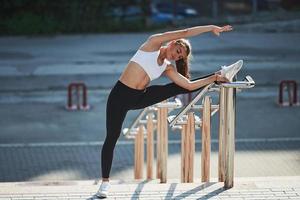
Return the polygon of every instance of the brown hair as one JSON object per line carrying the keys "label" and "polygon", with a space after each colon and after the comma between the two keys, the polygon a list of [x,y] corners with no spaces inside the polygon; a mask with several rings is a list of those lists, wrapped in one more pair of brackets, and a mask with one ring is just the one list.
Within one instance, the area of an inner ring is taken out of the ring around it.
{"label": "brown hair", "polygon": [[186,50],[187,58],[183,58],[176,61],[176,66],[177,72],[184,76],[185,77],[189,79],[191,78],[189,70],[189,62],[191,58],[191,45],[189,41],[185,39],[179,39],[174,42],[178,45],[181,45],[186,48]]}

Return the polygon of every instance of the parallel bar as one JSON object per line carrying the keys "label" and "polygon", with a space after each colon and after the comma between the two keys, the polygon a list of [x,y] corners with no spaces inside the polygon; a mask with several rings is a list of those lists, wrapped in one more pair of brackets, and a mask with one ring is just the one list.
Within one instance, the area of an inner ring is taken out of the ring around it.
{"label": "parallel bar", "polygon": [[145,126],[141,125],[139,127],[139,132],[136,136],[135,141],[135,154],[134,171],[134,178],[137,179],[142,179],[143,177],[143,172],[144,154],[144,141],[143,132],[144,127]]}
{"label": "parallel bar", "polygon": [[202,139],[201,166],[201,171],[202,179],[201,177],[202,182],[209,182],[210,178],[210,159],[211,143],[210,145],[211,139],[211,100],[209,96],[206,96],[204,99],[204,105],[202,117],[203,117],[202,134]]}
{"label": "parallel bar", "polygon": [[154,153],[154,149],[153,132],[153,113],[148,113],[147,126],[147,179],[149,180],[153,179],[153,167]]}
{"label": "parallel bar", "polygon": [[191,111],[188,115],[188,122],[185,126],[184,124],[182,129],[181,156],[181,182],[184,183],[191,183],[193,182],[194,168],[194,164],[195,144],[195,132],[194,115]]}
{"label": "parallel bar", "polygon": [[226,91],[224,87],[221,87],[220,89],[219,102],[220,107],[219,112],[219,145],[218,164],[218,179],[220,182],[224,182],[225,178],[225,147],[226,149],[225,142],[225,114],[226,112],[225,107],[226,103],[225,100],[226,100],[225,96]]}
{"label": "parallel bar", "polygon": [[157,123],[157,178],[161,180],[159,181],[162,183],[166,183],[167,179],[167,166],[168,146],[168,129],[167,122],[168,108],[164,107],[159,107],[158,110],[157,114],[158,118]]}
{"label": "parallel bar", "polygon": [[234,88],[226,88],[227,92],[226,97],[226,112],[227,110],[226,117],[226,129],[225,134],[226,140],[225,138],[226,144],[226,156],[225,175],[225,181],[224,186],[226,189],[231,188],[233,187],[234,169],[234,162],[235,142],[235,119],[236,93],[236,89]]}
{"label": "parallel bar", "polygon": [[[204,107],[204,105],[194,105],[190,108],[198,110],[201,109],[201,111]],[[219,109],[219,105],[211,105],[211,110]]]}
{"label": "parallel bar", "polygon": [[193,100],[180,111],[179,114],[175,115],[177,116],[173,118],[172,121],[169,122],[169,124],[171,127],[175,125],[176,123],[177,125],[178,120],[182,118],[183,114],[184,116],[189,109],[190,111],[191,106],[197,103],[199,99],[201,99],[204,95],[214,84],[213,82],[212,84],[210,84],[204,87],[193,99]]}
{"label": "parallel bar", "polygon": [[181,134],[181,182],[184,183],[186,182],[185,173],[186,166],[185,165],[185,157],[186,151],[185,146],[186,130],[187,125],[182,125]]}
{"label": "parallel bar", "polygon": [[155,104],[155,107],[160,108],[169,108],[173,109],[182,107],[182,101],[181,103],[180,99],[177,98],[176,97],[174,102],[169,102],[165,101]]}
{"label": "parallel bar", "polygon": [[189,141],[188,146],[189,150],[188,159],[189,164],[188,171],[188,181],[189,183],[193,183],[194,175],[194,163],[195,145],[195,120],[194,113],[190,112],[188,116],[189,120],[188,121],[188,126],[190,131],[189,132],[189,137],[187,138]]}
{"label": "parallel bar", "polygon": [[246,76],[246,81],[236,81],[228,83],[222,83],[221,87],[222,86],[228,88],[251,88],[255,86],[255,82],[254,81],[250,76]]}
{"label": "parallel bar", "polygon": [[161,144],[160,142],[161,148],[160,146],[161,154],[161,183],[166,183],[167,181],[167,166],[168,148],[168,131],[167,120],[168,108],[160,108],[161,110]]}
{"label": "parallel bar", "polygon": [[123,133],[125,136],[130,133],[132,129],[133,129],[137,126],[139,122],[148,111],[149,109],[149,107],[146,108],[142,111],[140,113],[137,117],[136,119],[131,125],[129,129],[123,129]]}
{"label": "parallel bar", "polygon": [[161,109],[157,109],[157,129],[156,140],[157,142],[156,149],[157,147],[156,152],[157,156],[156,157],[156,177],[157,179],[161,179],[161,133],[162,135],[161,130],[161,126],[162,116]]}

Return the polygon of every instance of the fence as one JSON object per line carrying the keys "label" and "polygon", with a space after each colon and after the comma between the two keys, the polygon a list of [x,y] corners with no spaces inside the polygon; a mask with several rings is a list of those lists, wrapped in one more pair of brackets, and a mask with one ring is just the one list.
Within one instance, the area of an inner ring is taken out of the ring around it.
{"label": "fence", "polygon": [[[201,165],[201,178],[202,182],[210,182],[210,152],[211,146],[210,142],[211,128],[211,117],[219,111],[219,144],[218,167],[218,180],[224,183],[224,188],[229,188],[233,187],[234,172],[235,130],[236,89],[244,89],[254,87],[255,83],[250,76],[246,76],[245,81],[237,81],[229,83],[225,83],[218,85],[213,83],[205,87],[191,100],[189,104],[182,108],[182,103],[177,99],[173,102],[169,102],[165,101],[144,109],[137,117],[130,127],[123,129],[123,133],[127,138],[131,138],[135,140],[135,152],[134,173],[135,179],[141,179],[143,174],[144,154],[144,139],[147,138],[147,179],[153,179],[154,143],[153,136],[155,130],[157,134],[156,149],[157,170],[156,178],[160,179],[161,183],[167,183],[167,167],[168,145],[168,125],[174,129],[181,129],[181,182],[193,182],[194,174],[195,133],[196,130],[201,128],[202,140]],[[217,93],[219,97],[219,104],[213,106],[211,98],[208,94],[213,92]],[[169,111],[180,108],[182,109],[176,116],[168,116]],[[202,114],[202,118],[198,117],[193,111],[199,110]],[[202,102],[199,106],[197,104],[202,98]]]}

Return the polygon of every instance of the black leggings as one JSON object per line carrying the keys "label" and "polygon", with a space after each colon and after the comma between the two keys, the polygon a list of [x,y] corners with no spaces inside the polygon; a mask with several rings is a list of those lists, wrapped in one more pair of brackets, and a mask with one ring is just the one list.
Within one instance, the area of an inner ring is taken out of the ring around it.
{"label": "black leggings", "polygon": [[[194,92],[199,90],[202,88],[198,88],[192,91],[190,91],[175,84],[176,83],[171,83],[164,85],[156,85],[150,86],[143,90],[135,89],[129,87],[118,80],[112,89],[109,95],[107,103],[106,114],[106,125],[107,133],[102,149],[101,156],[102,178],[109,178],[113,157],[113,152],[117,141],[120,135],[123,122],[128,111],[130,110],[141,109],[160,102],[176,95]],[[210,74],[203,77],[197,78],[192,80],[195,80],[207,77],[214,74]]]}

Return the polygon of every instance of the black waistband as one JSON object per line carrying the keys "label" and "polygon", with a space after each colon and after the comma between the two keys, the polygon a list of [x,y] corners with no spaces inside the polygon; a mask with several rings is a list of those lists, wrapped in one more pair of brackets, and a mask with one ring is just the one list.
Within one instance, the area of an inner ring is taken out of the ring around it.
{"label": "black waistband", "polygon": [[144,89],[138,89],[132,88],[123,83],[119,80],[118,80],[116,84],[116,85],[121,87],[127,90],[128,91],[138,93],[142,93],[146,90]]}

